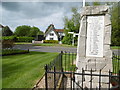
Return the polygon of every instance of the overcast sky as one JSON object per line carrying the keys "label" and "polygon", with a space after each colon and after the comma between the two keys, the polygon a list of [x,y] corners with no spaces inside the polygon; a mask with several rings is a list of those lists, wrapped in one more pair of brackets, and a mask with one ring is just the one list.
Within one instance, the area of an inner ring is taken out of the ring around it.
{"label": "overcast sky", "polygon": [[71,8],[74,7],[78,7],[80,11],[81,6],[82,8],[82,3],[78,2],[2,2],[2,24],[6,26],[7,25],[9,26],[12,31],[14,31],[16,27],[22,25],[26,25],[35,26],[39,28],[40,30],[45,31],[49,24],[50,25],[52,22],[55,26],[55,28],[60,29],[62,29],[64,27],[64,23],[63,20],[64,16],[68,16],[70,18],[72,14],[71,12]]}

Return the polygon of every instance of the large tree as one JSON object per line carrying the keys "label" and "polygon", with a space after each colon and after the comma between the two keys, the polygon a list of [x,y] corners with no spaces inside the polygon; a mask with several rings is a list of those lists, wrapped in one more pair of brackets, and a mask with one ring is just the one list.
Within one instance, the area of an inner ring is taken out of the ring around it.
{"label": "large tree", "polygon": [[40,31],[40,29],[34,26],[32,27],[31,27],[29,35],[31,37],[36,37],[38,35],[43,35],[43,33],[44,32]]}
{"label": "large tree", "polygon": [[2,28],[2,36],[9,36],[13,35],[13,33],[8,26],[6,26]]}
{"label": "large tree", "polygon": [[119,12],[120,8],[120,2],[118,3],[114,3],[111,14],[112,26],[112,45],[115,45],[120,46],[120,10]]}
{"label": "large tree", "polygon": [[78,33],[79,31],[80,22],[79,24],[80,16],[79,12],[78,14],[78,9],[74,7],[71,9],[71,10],[73,14],[72,13],[72,18],[69,19],[68,17],[64,17],[64,28],[65,36],[62,41],[64,44],[72,44],[72,40],[73,36],[67,32],[71,32]]}
{"label": "large tree", "polygon": [[18,36],[28,36],[30,32],[31,27],[26,25],[21,25],[23,26],[18,26],[15,30],[14,34]]}

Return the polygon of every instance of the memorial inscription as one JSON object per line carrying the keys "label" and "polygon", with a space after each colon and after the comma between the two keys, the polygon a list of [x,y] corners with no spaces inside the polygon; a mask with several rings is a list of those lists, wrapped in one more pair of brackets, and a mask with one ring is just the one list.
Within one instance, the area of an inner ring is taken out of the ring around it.
{"label": "memorial inscription", "polygon": [[103,15],[101,16],[88,16],[87,19],[87,37],[86,44],[87,42],[86,49],[86,56],[91,57],[91,56],[94,57],[103,57],[103,47],[104,33],[104,16]]}

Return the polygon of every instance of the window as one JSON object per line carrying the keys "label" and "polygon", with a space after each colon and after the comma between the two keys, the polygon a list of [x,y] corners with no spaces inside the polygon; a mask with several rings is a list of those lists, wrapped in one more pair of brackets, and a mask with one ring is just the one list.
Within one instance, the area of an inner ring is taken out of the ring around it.
{"label": "window", "polygon": [[50,36],[54,36],[54,33],[50,33]]}
{"label": "window", "polygon": [[50,40],[53,40],[53,38],[50,38]]}

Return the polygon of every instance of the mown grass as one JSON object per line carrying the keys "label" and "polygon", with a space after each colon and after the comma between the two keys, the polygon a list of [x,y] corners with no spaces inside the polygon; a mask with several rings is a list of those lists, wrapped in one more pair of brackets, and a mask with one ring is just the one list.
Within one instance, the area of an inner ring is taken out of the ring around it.
{"label": "mown grass", "polygon": [[41,52],[30,52],[30,53],[18,55],[7,56],[3,56],[2,61],[2,87],[5,88],[33,88],[33,87],[36,83],[42,76],[44,73],[44,65],[47,64],[55,58],[58,54],[59,53],[55,53]]}
{"label": "mown grass", "polygon": [[111,46],[111,49],[120,49],[120,46]]}
{"label": "mown grass", "polygon": [[53,46],[66,47],[76,47],[78,46],[74,46],[65,44],[60,44],[48,43],[41,43],[39,44],[33,44],[33,46]]}
{"label": "mown grass", "polygon": [[76,63],[76,53],[64,53],[62,57],[62,63],[64,72],[65,71],[74,71],[74,70],[76,66],[75,61]]}
{"label": "mown grass", "polygon": [[14,44],[18,45],[21,44],[33,44],[30,42],[15,42]]}
{"label": "mown grass", "polygon": [[112,61],[113,65],[113,72],[114,74],[118,74],[120,70],[120,56],[116,55],[116,57],[115,55]]}

